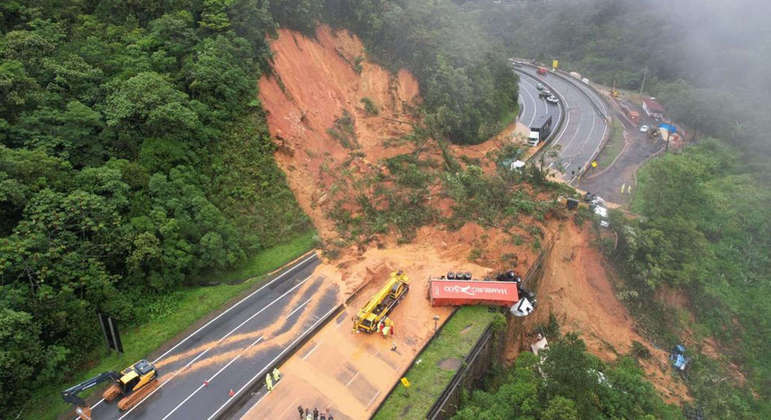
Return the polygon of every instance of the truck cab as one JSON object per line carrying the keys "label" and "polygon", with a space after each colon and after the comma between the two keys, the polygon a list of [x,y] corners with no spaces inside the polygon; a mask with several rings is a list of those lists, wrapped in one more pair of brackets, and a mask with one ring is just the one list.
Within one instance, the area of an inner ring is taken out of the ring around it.
{"label": "truck cab", "polygon": [[527,144],[532,147],[536,147],[539,145],[540,139],[539,132],[535,131],[530,131],[528,139]]}

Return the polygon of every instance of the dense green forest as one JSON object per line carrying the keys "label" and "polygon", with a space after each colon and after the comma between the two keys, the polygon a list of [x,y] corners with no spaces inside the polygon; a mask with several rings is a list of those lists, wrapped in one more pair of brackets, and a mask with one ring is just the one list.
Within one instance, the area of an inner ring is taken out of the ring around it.
{"label": "dense green forest", "polygon": [[128,325],[146,320],[154,301],[173,289],[196,283],[199,278],[239,265],[256,252],[311,227],[296,203],[271,155],[273,148],[256,95],[256,79],[268,69],[269,53],[266,36],[276,25],[261,1],[175,1],[171,2],[69,1],[1,2],[0,7],[0,266],[0,404],[6,411],[19,406],[32,388],[65,378],[101,340],[95,312],[103,310]]}
{"label": "dense green forest", "polygon": [[587,352],[585,343],[575,334],[568,334],[564,337],[550,341],[550,347],[543,355],[524,352],[518,357],[513,367],[501,370],[487,377],[485,386],[468,396],[453,419],[458,420],[529,419],[560,420],[601,419],[681,419],[680,409],[665,404],[650,383],[645,380],[644,373],[632,356],[624,356],[612,365],[607,365]]}
{"label": "dense green forest", "polygon": [[30,391],[43,384],[65,380],[101,340],[95,316],[98,311],[109,313],[128,326],[146,322],[165,295],[181,287],[211,281],[212,275],[241,265],[258,251],[274,245],[281,239],[311,229],[272,157],[273,147],[256,93],[256,80],[270,69],[269,39],[279,25],[312,33],[318,21],[352,29],[363,38],[372,57],[392,69],[408,67],[420,80],[426,118],[436,132],[454,141],[473,143],[487,138],[515,116],[518,81],[483,33],[470,34],[469,20],[453,2],[399,1],[180,0],[174,1],[6,1],[0,4],[0,314],[0,406],[19,408]]}
{"label": "dense green forest", "polygon": [[[640,172],[638,190],[632,208],[646,218],[626,221],[620,213],[612,215],[613,223],[618,226],[619,246],[611,255],[625,275],[626,289],[619,293],[640,319],[644,328],[664,345],[673,345],[680,340],[679,335],[689,331],[698,337],[713,336],[743,370],[751,387],[761,398],[756,400],[747,389],[742,389],[726,368],[702,357],[693,364],[686,381],[707,413],[717,418],[768,418],[771,414],[771,406],[768,402],[771,376],[771,357],[767,350],[771,337],[771,257],[771,220],[768,209],[771,204],[771,191],[754,177],[746,173],[735,149],[711,138],[688,148],[682,154],[665,156],[652,162]],[[694,325],[676,316],[676,309],[666,307],[654,297],[661,288],[679,290],[688,297],[689,307],[696,315],[698,323]]]}

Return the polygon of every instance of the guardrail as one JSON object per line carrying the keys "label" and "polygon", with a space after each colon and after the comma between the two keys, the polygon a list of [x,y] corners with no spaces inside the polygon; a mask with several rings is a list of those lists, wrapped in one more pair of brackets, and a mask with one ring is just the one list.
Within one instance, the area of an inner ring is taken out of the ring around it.
{"label": "guardrail", "polygon": [[[577,171],[579,173],[568,181],[568,185],[582,178],[580,177],[587,171],[591,164],[596,159],[607,143],[610,135],[609,127],[612,122],[612,118],[609,113],[608,108],[608,104],[602,99],[602,95],[590,84],[585,83],[568,74],[561,70],[557,70],[548,72],[564,80],[572,85],[589,99],[590,104],[605,121],[606,127],[601,140],[595,149],[587,163]],[[546,67],[522,60],[516,60],[517,64],[531,68]],[[587,88],[590,92],[583,90]],[[563,97],[559,98],[564,101]]]}

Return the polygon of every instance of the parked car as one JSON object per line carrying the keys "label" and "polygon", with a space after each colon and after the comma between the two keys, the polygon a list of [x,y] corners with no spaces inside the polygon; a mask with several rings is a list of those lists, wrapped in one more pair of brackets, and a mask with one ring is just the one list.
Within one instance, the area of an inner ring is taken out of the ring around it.
{"label": "parked car", "polygon": [[649,130],[649,126],[647,125],[642,125],[640,128],[640,132],[645,133],[647,133]]}
{"label": "parked car", "polygon": [[551,103],[555,104],[559,103],[559,99],[556,97],[552,95],[548,97],[547,96],[546,100]]}

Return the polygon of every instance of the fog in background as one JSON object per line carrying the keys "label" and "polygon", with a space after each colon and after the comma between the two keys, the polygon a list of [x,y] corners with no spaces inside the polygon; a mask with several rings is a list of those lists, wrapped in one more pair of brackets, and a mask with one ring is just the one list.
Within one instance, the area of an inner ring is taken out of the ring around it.
{"label": "fog in background", "polygon": [[680,29],[683,36],[681,47],[682,57],[672,57],[682,72],[691,76],[694,81],[725,87],[739,86],[749,88],[765,96],[771,92],[771,25],[771,1],[765,0],[648,0],[639,3],[648,3],[658,11],[663,19],[667,20]]}
{"label": "fog in background", "polygon": [[771,0],[548,0],[508,1],[499,2],[469,1],[462,3],[469,13],[475,13],[480,24],[509,54],[548,63],[558,58],[563,69],[579,71],[593,81],[634,91],[639,89],[646,72],[645,92],[661,100],[667,108],[669,116],[705,135],[719,137],[738,145],[751,154],[771,152],[771,119],[768,114],[771,89]]}

